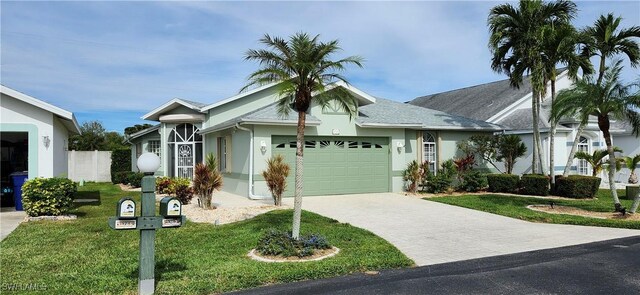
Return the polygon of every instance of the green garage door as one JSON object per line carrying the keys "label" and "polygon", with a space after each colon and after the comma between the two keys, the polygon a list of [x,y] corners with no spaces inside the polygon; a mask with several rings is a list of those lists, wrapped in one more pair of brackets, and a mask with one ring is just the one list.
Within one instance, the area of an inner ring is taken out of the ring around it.
{"label": "green garage door", "polygon": [[[304,160],[304,196],[339,194],[365,193],[372,192],[389,192],[389,153],[388,138],[354,137],[305,137]],[[288,186],[284,196],[293,196],[295,185],[294,181],[296,140],[294,136],[273,136],[272,141],[273,154],[282,154],[292,169],[287,180]]]}

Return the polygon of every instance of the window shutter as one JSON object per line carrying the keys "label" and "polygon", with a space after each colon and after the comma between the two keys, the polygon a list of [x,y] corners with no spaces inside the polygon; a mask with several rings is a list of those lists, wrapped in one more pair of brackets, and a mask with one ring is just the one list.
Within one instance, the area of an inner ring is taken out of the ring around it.
{"label": "window shutter", "polygon": [[232,137],[231,135],[227,135],[226,137],[225,135],[226,151],[226,172],[232,172],[231,166],[232,146]]}

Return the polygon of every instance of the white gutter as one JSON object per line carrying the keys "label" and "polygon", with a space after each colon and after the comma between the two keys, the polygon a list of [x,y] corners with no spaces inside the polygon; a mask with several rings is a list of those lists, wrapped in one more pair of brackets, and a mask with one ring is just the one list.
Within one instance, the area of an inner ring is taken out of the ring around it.
{"label": "white gutter", "polygon": [[270,199],[269,197],[254,195],[254,182],[253,178],[254,172],[253,173],[254,167],[254,134],[252,130],[247,128],[241,127],[240,123],[236,123],[235,127],[240,130],[249,132],[250,138],[249,169],[249,174],[248,183],[249,181],[248,190],[248,194],[249,198],[253,200]]}

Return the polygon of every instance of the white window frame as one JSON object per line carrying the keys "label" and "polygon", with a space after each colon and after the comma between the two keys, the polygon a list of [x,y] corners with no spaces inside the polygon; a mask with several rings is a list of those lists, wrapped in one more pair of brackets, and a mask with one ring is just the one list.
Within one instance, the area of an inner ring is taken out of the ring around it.
{"label": "white window frame", "polygon": [[422,162],[429,161],[429,168],[431,172],[435,175],[437,172],[437,147],[436,138],[434,134],[427,132],[423,132],[423,136],[422,151],[423,149],[422,158]]}
{"label": "white window frame", "polygon": [[[591,174],[591,168],[589,163],[585,160],[577,159],[576,168],[577,174],[582,175],[586,175],[590,176]],[[584,136],[582,136],[578,139],[579,141],[577,148],[578,151],[582,151],[591,154],[591,140]]]}
{"label": "white window frame", "polygon": [[147,151],[151,153],[155,153],[159,158],[161,155],[161,141],[159,140],[149,140],[147,144]]}

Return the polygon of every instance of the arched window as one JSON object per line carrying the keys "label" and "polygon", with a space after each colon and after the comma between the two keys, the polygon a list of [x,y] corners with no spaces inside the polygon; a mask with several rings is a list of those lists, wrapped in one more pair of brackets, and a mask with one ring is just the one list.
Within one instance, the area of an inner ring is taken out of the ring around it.
{"label": "arched window", "polygon": [[437,169],[437,164],[436,143],[435,138],[432,133],[424,132],[423,135],[423,161],[428,161],[429,165],[428,165],[431,172],[435,174]]}
{"label": "arched window", "polygon": [[195,126],[191,124],[186,123],[178,125],[170,131],[168,139],[168,154],[170,159],[169,164],[169,170],[170,176],[187,178],[191,179],[193,177],[194,167],[196,163],[202,162],[202,136],[196,132],[200,130]]}
{"label": "arched window", "polygon": [[[583,175],[590,175],[590,170],[589,163],[585,160],[583,160],[579,159],[577,165],[577,170],[578,174]],[[587,152],[585,153],[590,153],[589,144],[589,139],[585,137],[580,137],[579,140],[578,146],[578,151]]]}

